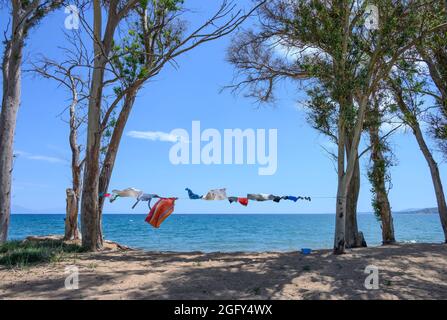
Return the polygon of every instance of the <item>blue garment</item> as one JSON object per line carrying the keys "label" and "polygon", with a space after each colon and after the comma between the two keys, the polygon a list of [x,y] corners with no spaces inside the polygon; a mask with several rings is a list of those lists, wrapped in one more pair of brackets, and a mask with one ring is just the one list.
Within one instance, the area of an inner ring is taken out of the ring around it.
{"label": "blue garment", "polygon": [[290,200],[296,202],[297,202],[298,198],[299,197],[291,196],[283,196],[285,197],[281,197],[285,200]]}
{"label": "blue garment", "polygon": [[296,202],[299,200],[305,200],[310,202],[311,201],[311,197],[303,196],[297,196],[299,197],[291,196],[284,196],[280,199],[289,200]]}
{"label": "blue garment", "polygon": [[195,200],[200,199],[204,198],[203,197],[203,196],[204,195],[200,196],[192,192],[191,189],[187,188],[184,189],[188,192],[189,199]]}

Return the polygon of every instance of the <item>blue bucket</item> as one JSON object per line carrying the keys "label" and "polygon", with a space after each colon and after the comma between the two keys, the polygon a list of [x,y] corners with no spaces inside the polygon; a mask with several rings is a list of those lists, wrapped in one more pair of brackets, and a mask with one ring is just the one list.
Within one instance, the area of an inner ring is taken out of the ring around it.
{"label": "blue bucket", "polygon": [[312,250],[309,248],[302,248],[301,251],[302,254],[306,255],[311,254]]}

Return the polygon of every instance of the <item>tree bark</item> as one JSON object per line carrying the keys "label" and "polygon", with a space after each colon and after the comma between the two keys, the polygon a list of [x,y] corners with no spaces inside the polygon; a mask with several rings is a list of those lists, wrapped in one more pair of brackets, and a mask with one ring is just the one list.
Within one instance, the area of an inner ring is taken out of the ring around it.
{"label": "tree bark", "polygon": [[117,13],[117,0],[110,1],[107,22],[103,41],[102,38],[102,23],[101,4],[99,0],[94,0],[94,31],[93,35],[95,59],[94,60],[94,68],[92,76],[92,81],[89,98],[88,113],[87,142],[82,193],[81,208],[81,222],[82,246],[88,250],[93,251],[101,250],[103,246],[103,242],[101,218],[99,207],[99,188],[101,135],[101,103],[104,84],[104,73],[111,47],[115,30],[119,20]]}
{"label": "tree bark", "polygon": [[345,237],[346,221],[345,217],[346,209],[346,194],[347,194],[345,170],[345,131],[346,131],[344,122],[341,116],[339,116],[338,125],[338,133],[339,135],[338,142],[337,171],[338,179],[336,205],[335,231],[334,242],[334,248],[333,250],[334,254],[343,254],[345,250]]}
{"label": "tree bark", "polygon": [[347,192],[346,183],[346,178],[344,174],[343,177],[339,178],[337,193],[336,208],[335,236],[334,241],[334,251],[333,249],[334,254],[344,254],[346,246],[345,243],[345,230],[346,226],[345,223],[346,217],[345,219],[346,209],[346,196]]}
{"label": "tree bark", "polygon": [[[117,120],[108,146],[106,155],[102,166],[101,173],[99,180],[99,193],[106,193],[108,189],[116,158],[123,133],[130,113],[134,104],[135,99],[136,95],[136,91],[132,91],[125,96],[124,103]],[[99,200],[99,209],[101,216],[103,210],[105,197],[101,197]]]}
{"label": "tree bark", "polygon": [[94,0],[94,51],[95,55],[94,64],[88,109],[88,118],[87,141],[85,164],[83,189],[82,193],[81,214],[82,246],[87,249],[93,251],[101,250],[103,246],[103,241],[98,206],[98,186],[99,164],[101,136],[100,133],[100,121],[101,105],[104,71],[106,60],[102,51],[101,38],[102,40],[102,22],[101,5],[99,0]]}
{"label": "tree bark", "polygon": [[346,171],[344,167],[345,163],[344,159],[345,145],[345,136],[346,130],[343,118],[340,116],[338,128],[339,137],[338,146],[338,180],[336,210],[335,233],[333,254],[342,254],[345,252],[346,244],[346,223],[347,199],[349,188],[354,172],[356,163],[358,160],[358,148],[360,141],[369,95],[364,94],[360,100],[358,114],[353,133],[351,146],[346,158],[347,160]]}
{"label": "tree bark", "polygon": [[79,239],[78,222],[79,205],[81,192],[81,175],[82,165],[80,162],[80,148],[77,141],[76,107],[78,102],[76,89],[72,89],[73,96],[70,108],[70,128],[69,141],[72,154],[71,164],[72,176],[72,187],[66,190],[67,197],[66,198],[67,205],[66,210],[65,236],[64,237],[65,240],[75,240]]}
{"label": "tree bark", "polygon": [[24,23],[21,22],[22,16],[20,13],[21,9],[18,3],[13,2],[13,18],[12,27],[13,33],[11,39],[6,41],[2,65],[3,87],[3,91],[2,106],[0,118],[0,243],[7,241],[10,217],[11,205],[11,185],[13,165],[13,149],[14,139],[18,110],[20,105],[21,91],[21,69],[25,32]]}
{"label": "tree bark", "polygon": [[[382,233],[382,243],[385,245],[395,243],[394,227],[391,209],[386,188],[386,167],[385,162],[386,160],[383,154],[381,144],[379,133],[379,126],[376,124],[372,124],[369,129],[371,149],[371,159],[373,163],[372,173],[371,177],[374,190],[374,208],[379,217],[380,217]],[[374,122],[379,124],[380,122]]]}
{"label": "tree bark", "polygon": [[[346,230],[345,239],[347,248],[351,248],[366,247],[367,245],[362,232],[359,232],[358,228],[357,217],[357,206],[360,189],[360,170],[359,161],[357,160],[354,168],[354,172],[349,186],[346,203],[347,208],[346,213]],[[346,153],[349,154],[352,142],[352,137],[348,137],[346,147]],[[357,156],[358,159],[358,153]]]}
{"label": "tree bark", "polygon": [[64,240],[74,240],[79,239],[78,224],[78,213],[79,199],[74,190],[69,187],[66,191],[66,210],[65,227],[65,231]]}

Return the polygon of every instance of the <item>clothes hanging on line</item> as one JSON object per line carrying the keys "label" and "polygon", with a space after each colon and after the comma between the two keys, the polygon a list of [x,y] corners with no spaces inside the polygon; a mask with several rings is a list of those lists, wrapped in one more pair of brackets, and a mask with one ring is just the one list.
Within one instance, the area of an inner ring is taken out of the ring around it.
{"label": "clothes hanging on line", "polygon": [[203,195],[198,195],[192,192],[192,190],[188,188],[185,188],[185,189],[188,193],[189,199],[193,200],[202,199],[203,197]]}
{"label": "clothes hanging on line", "polygon": [[148,202],[148,206],[150,210],[151,208],[150,203],[151,205],[151,200],[155,198],[161,198],[156,194],[147,194],[143,193],[138,197],[136,202],[132,207],[133,210],[140,201],[147,202]]}
{"label": "clothes hanging on line", "polygon": [[236,202],[238,201],[238,197],[228,197],[228,201],[231,203]]}
{"label": "clothes hanging on line", "polygon": [[239,196],[238,201],[241,205],[246,206],[248,205],[248,200],[249,202],[248,198],[240,197]]}
{"label": "clothes hanging on line", "polygon": [[128,189],[120,190],[112,190],[113,195],[109,202],[111,202],[115,201],[118,197],[126,197],[137,198],[144,193],[142,191],[135,188],[126,188]]}
{"label": "clothes hanging on line", "polygon": [[205,200],[223,200],[227,199],[226,188],[223,188],[219,189],[213,189],[208,192],[202,199]]}
{"label": "clothes hanging on line", "polygon": [[294,201],[292,202],[297,202],[298,198],[299,197],[289,196],[283,196],[282,199],[287,200]]}
{"label": "clothes hanging on line", "polygon": [[248,198],[238,197],[228,197],[228,201],[231,203],[235,202],[239,202],[241,205],[246,206],[248,205]]}
{"label": "clothes hanging on line", "polygon": [[[279,201],[282,198],[271,194],[247,194],[247,198],[250,200],[261,201],[265,201],[274,200],[275,202],[279,202]],[[279,200],[277,199],[279,198]]]}
{"label": "clothes hanging on line", "polygon": [[146,222],[150,224],[155,228],[159,228],[162,222],[171,215],[174,210],[176,198],[160,198],[151,209],[149,213],[145,219]]}
{"label": "clothes hanging on line", "polygon": [[288,200],[296,202],[299,200],[305,200],[310,202],[311,201],[311,197],[303,196],[285,196],[281,197],[282,199],[287,200]]}
{"label": "clothes hanging on line", "polygon": [[112,194],[108,193],[101,192],[100,194],[99,192],[99,197],[111,197],[111,195]]}

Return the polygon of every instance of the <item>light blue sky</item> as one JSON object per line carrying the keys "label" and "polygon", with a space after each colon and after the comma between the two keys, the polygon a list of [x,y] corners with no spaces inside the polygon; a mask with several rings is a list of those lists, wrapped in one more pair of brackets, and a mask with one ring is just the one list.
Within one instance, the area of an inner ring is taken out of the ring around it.
{"label": "light blue sky", "polygon": [[[306,123],[304,111],[297,107],[297,101],[305,98],[297,85],[286,83],[279,87],[275,106],[258,106],[243,96],[236,97],[227,91],[220,93],[221,87],[230,83],[233,75],[232,66],[225,62],[225,51],[231,41],[229,37],[205,45],[181,57],[178,61],[180,68],[176,70],[169,66],[155,79],[140,91],[125,131],[111,183],[111,189],[133,187],[166,196],[186,197],[185,187],[189,187],[197,193],[206,193],[208,189],[226,187],[229,195],[242,196],[248,193],[271,193],[281,195],[308,195],[314,197],[312,202],[250,203],[247,208],[226,201],[214,202],[179,200],[176,207],[176,213],[323,213],[334,212],[336,185],[336,174],[331,160],[321,146],[328,146],[328,142]],[[12,204],[43,212],[62,211],[65,205],[65,189],[70,186],[68,125],[57,117],[66,104],[67,93],[49,80],[38,79],[27,73],[23,77],[22,101],[17,127],[15,149],[19,156],[14,164]],[[192,120],[200,120],[202,129],[251,128],[278,129],[278,169],[274,176],[258,176],[257,165],[192,165],[174,166],[169,161],[170,142],[150,141],[132,138],[126,135],[129,131],[156,131],[169,132],[177,127],[191,131]],[[436,202],[427,165],[411,133],[399,133],[393,137],[392,144],[399,163],[392,170],[393,188],[389,194],[393,210],[436,206]],[[61,55],[57,47],[64,44],[63,30],[65,13],[61,10],[47,17],[39,27],[31,32],[31,37],[25,49],[27,61],[32,61],[39,52],[56,59]],[[146,206],[142,204],[132,211],[133,200],[120,199],[112,204],[106,203],[105,212],[142,213],[147,211]],[[370,211],[370,187],[365,174],[367,159],[362,159],[361,193],[358,207],[360,211]],[[186,1],[186,5],[196,8],[194,24],[205,17],[209,11],[201,1]],[[6,28],[7,10],[3,8],[0,17],[1,32]],[[447,166],[440,164],[442,179],[446,181]]]}

